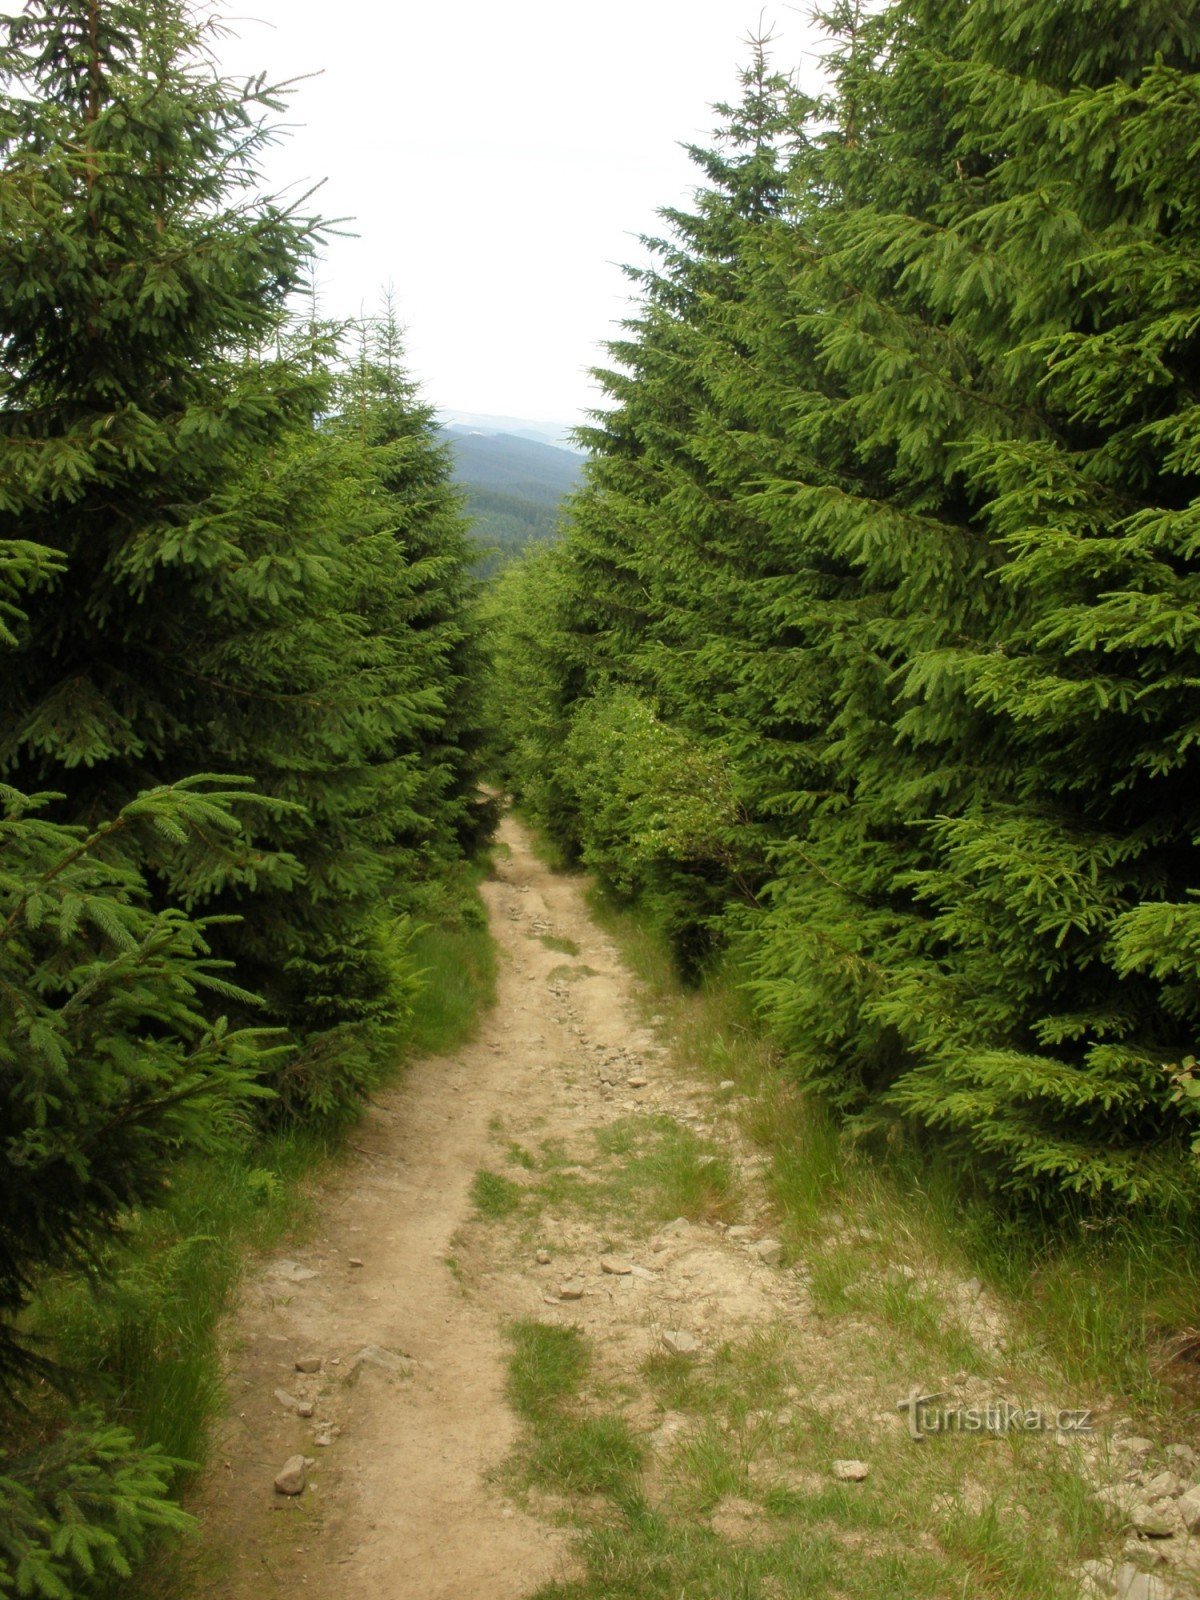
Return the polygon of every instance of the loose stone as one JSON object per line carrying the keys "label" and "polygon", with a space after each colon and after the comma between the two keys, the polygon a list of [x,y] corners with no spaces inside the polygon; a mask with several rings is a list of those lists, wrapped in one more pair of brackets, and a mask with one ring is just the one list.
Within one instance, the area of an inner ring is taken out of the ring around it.
{"label": "loose stone", "polygon": [[1175,1524],[1162,1507],[1142,1504],[1134,1508],[1130,1519],[1133,1527],[1146,1538],[1172,1538],[1175,1532]]}
{"label": "loose stone", "polygon": [[661,1333],[661,1342],[663,1346],[669,1353],[679,1355],[696,1353],[700,1347],[699,1341],[690,1333],[680,1330],[668,1330]]}
{"label": "loose stone", "polygon": [[1183,1521],[1183,1525],[1190,1534],[1200,1533],[1200,1487],[1189,1489],[1177,1500],[1176,1505]]}
{"label": "loose stone", "polygon": [[1111,1592],[1123,1600],[1170,1600],[1172,1590],[1160,1578],[1139,1570],[1130,1563],[1123,1563],[1114,1572]]}
{"label": "loose stone", "polygon": [[364,1367],[371,1367],[388,1373],[395,1376],[411,1376],[415,1363],[410,1356],[373,1345],[363,1346],[351,1359],[346,1381],[353,1381]]}
{"label": "loose stone", "polygon": [[306,1460],[302,1455],[294,1455],[288,1458],[274,1480],[275,1491],[282,1495],[294,1496],[302,1493],[305,1487],[307,1475]]}
{"label": "loose stone", "polygon": [[1140,1457],[1151,1453],[1155,1447],[1152,1440],[1139,1436],[1131,1436],[1113,1440],[1113,1446],[1116,1451],[1136,1457]]}
{"label": "loose stone", "polygon": [[294,1283],[300,1283],[310,1281],[319,1275],[316,1270],[305,1267],[291,1260],[282,1259],[272,1264],[268,1269],[268,1275],[282,1278]]}
{"label": "loose stone", "polygon": [[1182,1494],[1185,1487],[1184,1482],[1169,1470],[1157,1474],[1146,1483],[1145,1488],[1146,1497],[1149,1502],[1174,1498]]}
{"label": "loose stone", "polygon": [[905,1265],[893,1265],[887,1269],[884,1275],[884,1281],[891,1285],[911,1282],[916,1279],[917,1273],[912,1267]]}

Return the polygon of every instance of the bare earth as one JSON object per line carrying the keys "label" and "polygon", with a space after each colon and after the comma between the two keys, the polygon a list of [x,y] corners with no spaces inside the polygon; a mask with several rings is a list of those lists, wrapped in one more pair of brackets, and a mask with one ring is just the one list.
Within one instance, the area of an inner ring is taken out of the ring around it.
{"label": "bare earth", "polygon": [[[672,1241],[673,1282],[603,1275],[598,1263],[613,1234],[565,1220],[554,1230],[552,1264],[539,1266],[529,1252],[492,1260],[460,1230],[471,1215],[470,1184],[479,1168],[503,1168],[503,1141],[556,1138],[573,1147],[599,1126],[638,1111],[667,1112],[698,1127],[712,1103],[712,1087],[662,1078],[657,1062],[665,1052],[639,1017],[631,980],[614,946],[592,921],[578,880],[550,872],[533,854],[525,831],[511,817],[502,824],[499,841],[512,852],[482,889],[501,960],[497,1001],[474,1040],[449,1057],[416,1062],[353,1135],[357,1156],[319,1198],[320,1230],[305,1246],[269,1262],[246,1284],[230,1338],[230,1413],[197,1508],[221,1573],[208,1591],[223,1600],[257,1600],[301,1585],[366,1600],[512,1600],[572,1571],[565,1533],[517,1510],[491,1480],[513,1445],[517,1427],[504,1398],[504,1322],[521,1315],[583,1324],[603,1339],[609,1360],[634,1363],[656,1346],[661,1329],[682,1325],[672,1302],[689,1302],[688,1327],[703,1333],[705,1315],[719,1315],[723,1326],[766,1320],[801,1292],[714,1235]],[[314,1459],[304,1495],[284,1498],[272,1488],[276,1472],[295,1453]],[[586,1298],[556,1311],[546,1304],[569,1277],[587,1282]],[[399,1374],[353,1358],[370,1345],[402,1359]],[[541,934],[576,943],[579,955],[567,957],[542,943]],[[308,1420],[275,1397],[277,1390],[315,1406]],[[322,1357],[319,1374],[297,1373],[296,1359]],[[578,963],[587,980],[569,984],[556,974]],[[653,1073],[637,1090],[627,1079]]]}
{"label": "bare earth", "polygon": [[[563,959],[527,936],[519,918],[540,913],[597,957],[612,962],[613,953],[591,926],[577,887],[542,868],[517,825],[507,820],[501,834],[514,853],[484,890],[493,931],[502,949],[498,1000],[476,1039],[450,1057],[420,1061],[383,1097],[354,1136],[360,1155],[322,1198],[320,1234],[292,1258],[271,1262],[246,1289],[233,1332],[232,1418],[216,1453],[200,1514],[232,1568],[215,1592],[227,1598],[271,1595],[300,1584],[365,1600],[505,1600],[531,1592],[563,1566],[561,1535],[515,1512],[487,1479],[511,1447],[516,1428],[503,1397],[503,1347],[496,1307],[465,1295],[448,1264],[453,1236],[470,1211],[469,1186],[493,1152],[488,1122],[554,1091],[553,1069],[574,1041],[547,1009],[546,974]],[[304,1496],[276,1495],[272,1481],[286,1458],[297,1453],[317,1458]],[[363,1363],[351,1379],[353,1356],[368,1345],[412,1359],[411,1376]],[[619,1037],[628,1027],[621,984],[613,982],[598,1022]],[[302,1419],[274,1397],[277,1388],[316,1404],[312,1420]],[[320,1354],[322,1372],[301,1376],[295,1361]]]}
{"label": "bare earth", "polygon": [[[650,1448],[647,1490],[653,1500],[668,1494],[671,1462],[696,1420],[664,1409],[637,1379],[650,1355],[681,1331],[701,1353],[730,1340],[777,1340],[797,1377],[781,1411],[751,1413],[750,1479],[760,1472],[793,1493],[819,1494],[832,1466],[811,1444],[823,1417],[834,1417],[841,1456],[873,1453],[872,1482],[892,1472],[898,1494],[917,1463],[895,1398],[912,1380],[978,1405],[995,1395],[1000,1378],[907,1369],[913,1346],[880,1368],[868,1358],[882,1331],[859,1312],[828,1319],[812,1306],[810,1271],[780,1263],[764,1243],[772,1215],[755,1190],[761,1157],[738,1129],[736,1096],[673,1065],[637,1006],[634,980],[590,915],[578,880],[549,872],[536,858],[519,823],[503,822],[499,868],[483,890],[500,958],[498,1000],[474,1041],[451,1056],[416,1062],[354,1132],[354,1155],[317,1197],[320,1225],[311,1241],[261,1265],[247,1283],[228,1336],[230,1411],[199,1498],[204,1595],[220,1600],[261,1600],[300,1589],[358,1600],[516,1600],[580,1570],[555,1494],[508,1498],[499,1477],[519,1431],[504,1396],[505,1324],[517,1317],[579,1326],[587,1332],[607,1377],[626,1387],[625,1419]],[[651,1127],[649,1116],[703,1135],[739,1175],[737,1222],[677,1220],[655,1230],[604,1199],[597,1133]],[[977,1350],[983,1373],[1000,1371],[1009,1342],[1004,1315],[977,1283],[897,1264],[862,1282],[895,1294],[915,1279]],[[1001,1455],[975,1449],[942,1485],[951,1514],[971,1515],[995,1493]],[[540,1193],[512,1219],[477,1217],[470,1186],[483,1168]],[[711,1511],[711,1529],[736,1542],[760,1537],[763,1507],[728,1495]],[[531,1150],[552,1151],[561,1205],[520,1162]],[[831,1214],[829,1228],[872,1261],[879,1235]],[[275,1493],[274,1476],[296,1454],[311,1462],[301,1495]],[[1107,1481],[1109,1453],[1098,1437],[1078,1463],[1091,1479]],[[1189,1565],[1197,1555],[1180,1526],[1172,1542]],[[591,1185],[592,1202],[572,1205],[570,1186]],[[848,1533],[847,1560],[862,1555]]]}

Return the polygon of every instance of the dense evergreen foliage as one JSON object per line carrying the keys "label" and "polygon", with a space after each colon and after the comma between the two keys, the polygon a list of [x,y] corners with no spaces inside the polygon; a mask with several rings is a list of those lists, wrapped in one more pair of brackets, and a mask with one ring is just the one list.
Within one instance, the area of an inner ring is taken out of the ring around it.
{"label": "dense evergreen foliage", "polygon": [[282,100],[263,80],[233,85],[213,72],[202,27],[180,0],[36,0],[0,27],[0,917],[0,1391],[42,1406],[38,1448],[0,1467],[0,1593],[73,1595],[127,1568],[151,1528],[180,1521],[166,1496],[174,1464],[98,1411],[71,1412],[39,1380],[78,1393],[69,1353],[31,1343],[22,1312],[50,1268],[97,1274],[136,1210],[155,1204],[177,1160],[237,1150],[258,1118],[352,1113],[394,1051],[422,979],[408,947],[416,919],[443,911],[491,816],[475,795],[480,727],[469,542],[432,417],[409,384],[391,310],[355,339],[292,318],[321,228],[297,210],[258,196],[256,164]]}
{"label": "dense evergreen foliage", "polygon": [[615,405],[588,434],[594,454],[566,544],[505,579],[495,605],[510,778],[535,810],[613,886],[654,906],[688,963],[732,940],[794,1071],[869,1125],[921,1125],[1005,1188],[1047,1196],[1062,1189],[1105,1203],[1190,1201],[1195,1191],[1196,889],[1196,291],[1199,20],[1187,7],[929,1],[868,13],[851,3],[830,12],[830,96],[802,103],[758,54],[712,151],[694,151],[705,180],[693,215],[674,214],[604,385]]}
{"label": "dense evergreen foliage", "polygon": [[493,668],[483,671],[468,530],[445,439],[407,376],[394,309],[349,331],[295,318],[321,224],[257,191],[279,92],[220,78],[185,0],[33,0],[0,24],[0,1395],[0,1594],[74,1596],[125,1572],[154,1528],[180,1525],[168,1455],[127,1426],[65,1352],[32,1336],[30,1301],[57,1273],[98,1281],[186,1158],[236,1160],[266,1119],[337,1119],[354,1112],[394,1051],[422,980],[409,941],[453,900],[495,810],[477,789],[484,745],[533,813],[614,891],[651,908],[689,975],[730,953],[797,1080],[824,1094],[861,1128],[942,1141],[998,1189],[1058,1206],[1193,1205],[1200,1173],[1200,967],[1198,434],[1200,15],[1161,0],[904,0],[876,11],[835,0],[825,96],[804,98],[758,46],[711,149],[692,149],[701,180],[693,209],[668,211],[612,358],[565,535],[503,571],[485,600]]}
{"label": "dense evergreen foliage", "polygon": [[239,90],[214,78],[198,55],[199,35],[179,6],[38,6],[12,25],[6,65],[15,88],[8,102],[6,190],[13,209],[0,293],[6,352],[3,424],[7,464],[0,533],[18,537],[32,528],[62,557],[63,575],[32,598],[11,657],[0,706],[0,752],[9,781],[28,790],[70,788],[61,821],[111,815],[138,791],[209,770],[247,775],[263,801],[253,831],[236,841],[196,828],[184,852],[142,854],[138,861],[188,904],[252,912],[216,941],[297,1042],[281,1081],[288,1095],[330,1109],[365,1082],[406,997],[395,975],[396,915],[409,907],[412,884],[470,835],[471,714],[464,702],[466,551],[431,424],[401,375],[393,326],[382,363],[361,363],[339,389],[325,332],[295,333],[285,325],[286,298],[301,282],[316,225],[252,196],[255,155],[270,133],[261,116],[278,102],[260,82]]}

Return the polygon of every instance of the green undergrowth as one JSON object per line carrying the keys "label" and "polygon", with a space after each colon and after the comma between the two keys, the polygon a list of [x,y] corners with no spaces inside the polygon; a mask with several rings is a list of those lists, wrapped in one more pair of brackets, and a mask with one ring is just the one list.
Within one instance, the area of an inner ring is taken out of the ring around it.
{"label": "green undergrowth", "polygon": [[644,1450],[622,1417],[584,1402],[580,1392],[593,1367],[591,1347],[579,1330],[526,1319],[510,1325],[509,1398],[525,1426],[525,1435],[509,1470],[514,1486],[534,1487],[555,1493],[604,1496],[622,1504],[637,1503]]}
{"label": "green undergrowth", "polygon": [[[750,1476],[742,1449],[714,1424],[705,1425],[669,1458],[664,1480],[651,1496],[638,1496],[624,1479],[625,1501],[596,1506],[577,1546],[582,1575],[540,1588],[536,1600],[753,1600],[822,1600],[831,1595],[853,1600],[902,1595],[907,1600],[945,1600],[962,1595],[1031,1600],[1078,1600],[1078,1580],[1063,1567],[1064,1547],[1074,1553],[1093,1547],[1094,1533],[1085,1524],[1070,1525],[1071,1507],[1065,1472],[1050,1461],[1044,1474],[1025,1473],[1026,1490],[1012,1490],[981,1511],[972,1507],[968,1474],[950,1469],[933,1508],[919,1514],[899,1449],[872,1486],[825,1483],[800,1489]],[[1047,1528],[1051,1509],[1068,1518],[1066,1540]]]}
{"label": "green undergrowth", "polygon": [[651,1225],[681,1216],[698,1223],[734,1219],[740,1199],[740,1187],[730,1162],[717,1145],[668,1117],[628,1117],[596,1129],[594,1135],[601,1156],[617,1158],[601,1179],[602,1202],[628,1216],[641,1213]]}
{"label": "green undergrowth", "polygon": [[495,996],[496,968],[495,950],[477,888],[482,869],[468,869],[434,922],[419,928],[409,946],[412,962],[421,975],[422,988],[404,1037],[405,1054],[446,1053],[470,1036],[480,1015],[491,1005]]}
{"label": "green undergrowth", "polygon": [[[43,1385],[26,1413],[6,1412],[7,1435],[0,1437],[0,1457],[12,1460],[55,1437],[72,1411],[127,1429],[139,1443],[156,1445],[174,1462],[172,1494],[186,1501],[189,1483],[205,1459],[209,1426],[225,1401],[219,1327],[248,1261],[266,1251],[302,1241],[313,1219],[316,1187],[343,1159],[354,1118],[317,1125],[287,1124],[255,1136],[240,1150],[215,1159],[191,1159],[175,1169],[159,1206],[130,1215],[95,1281],[66,1273],[45,1280],[25,1319],[42,1353],[69,1369],[76,1392],[70,1402]],[[494,995],[495,959],[477,891],[469,881],[456,890],[444,921],[424,926],[407,947],[421,975],[413,1017],[404,1034],[403,1057],[450,1050],[468,1036]],[[197,1593],[190,1540],[157,1545],[131,1580],[99,1577],[78,1594],[113,1600],[146,1600]]]}
{"label": "green undergrowth", "polygon": [[471,1199],[478,1215],[485,1218],[498,1219],[509,1216],[520,1208],[522,1193],[520,1186],[507,1176],[481,1168],[476,1174],[471,1186]]}
{"label": "green undergrowth", "polygon": [[[107,1249],[104,1279],[92,1285],[73,1275],[57,1275],[46,1282],[27,1313],[28,1324],[45,1353],[68,1367],[75,1391],[72,1413],[86,1412],[129,1431],[139,1443],[156,1445],[176,1463],[171,1496],[185,1500],[190,1479],[205,1460],[209,1427],[224,1402],[224,1376],[219,1339],[219,1321],[232,1300],[247,1260],[288,1240],[302,1240],[312,1220],[312,1187],[339,1159],[339,1130],[292,1127],[275,1131],[220,1159],[192,1160],[177,1168],[161,1206],[130,1216],[120,1241]],[[173,1540],[153,1547],[131,1579],[98,1577],[78,1594],[141,1600],[184,1592],[191,1552]],[[18,1458],[40,1440],[55,1438],[68,1416],[68,1402],[47,1388],[36,1393],[30,1412],[11,1417],[12,1433],[2,1442],[4,1455]]]}
{"label": "green undergrowth", "polygon": [[908,1264],[921,1280],[932,1274],[980,1280],[1016,1332],[1009,1358],[1031,1370],[1046,1366],[1097,1403],[1135,1410],[1164,1427],[1189,1428],[1200,1396],[1196,1307],[1200,1304],[1200,1237],[1188,1218],[1157,1214],[1044,1216],[1027,1208],[1006,1208],[924,1139],[894,1134],[886,1144],[853,1137],[818,1101],[797,1091],[781,1069],[778,1054],[755,1023],[733,955],[692,988],[680,983],[667,942],[638,914],[593,890],[590,901],[597,920],[614,937],[639,981],[645,1007],[662,1015],[680,1061],[718,1083],[732,1081],[741,1125],[767,1161],[765,1179],[787,1250],[811,1262],[814,1299],[821,1309],[896,1316],[911,1327],[924,1320],[950,1351],[961,1342],[957,1328],[943,1328],[936,1300],[924,1303],[920,1287],[895,1285],[864,1290],[862,1280],[892,1263]]}

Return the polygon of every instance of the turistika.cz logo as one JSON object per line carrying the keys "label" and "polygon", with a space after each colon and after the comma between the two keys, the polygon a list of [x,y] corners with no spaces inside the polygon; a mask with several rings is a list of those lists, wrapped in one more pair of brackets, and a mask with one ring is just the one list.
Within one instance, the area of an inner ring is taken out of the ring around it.
{"label": "turistika.cz logo", "polygon": [[1053,1432],[1065,1434],[1092,1432],[1091,1410],[1048,1409],[1040,1406],[1026,1407],[1002,1399],[982,1406],[944,1405],[945,1393],[926,1394],[914,1389],[897,1403],[897,1409],[908,1414],[908,1428],[911,1439],[920,1441],[930,1434],[962,1433],[998,1435],[1015,1432]]}

